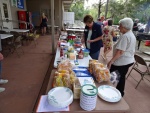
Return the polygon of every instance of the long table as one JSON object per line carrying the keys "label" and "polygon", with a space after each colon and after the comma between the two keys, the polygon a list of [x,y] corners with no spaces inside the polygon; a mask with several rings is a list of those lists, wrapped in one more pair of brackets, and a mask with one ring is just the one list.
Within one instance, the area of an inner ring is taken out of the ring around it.
{"label": "long table", "polygon": [[142,40],[150,40],[150,34],[144,33],[141,33],[137,34],[137,40],[139,41],[138,44],[138,49],[139,51],[140,44]]}
{"label": "long table", "polygon": [[79,32],[84,32],[84,29],[66,29],[66,31]]}
{"label": "long table", "polygon": [[[89,112],[91,113],[93,112],[94,113],[98,112],[96,113],[124,113],[128,111],[129,111],[130,108],[129,107],[125,100],[122,98],[119,102],[115,103],[110,103],[105,101],[98,97],[97,96],[97,101],[96,108],[92,111]],[[70,109],[69,113],[82,112],[86,113],[88,111],[86,111],[81,108],[79,102],[80,104],[80,100],[78,99],[74,99],[72,104],[70,105]],[[54,72],[55,74],[56,69],[53,69],[50,76],[49,82],[47,87],[46,94],[46,96],[51,88],[52,90],[52,85],[54,77]],[[101,85],[112,85],[111,82],[96,83],[95,81],[97,87]],[[67,111],[66,113],[68,113]]]}
{"label": "long table", "polygon": [[136,54],[137,54],[143,58],[146,62],[150,62],[150,55],[149,57],[150,53],[150,52],[136,52]]}
{"label": "long table", "polygon": [[[47,25],[47,27],[53,27],[51,25]],[[54,28],[59,28],[59,26],[54,26]]]}
{"label": "long table", "polygon": [[[89,61],[91,58],[88,54],[88,57],[84,57],[83,59],[78,59],[78,61],[79,65],[76,66],[84,67],[88,67],[89,65]],[[57,48],[56,54],[54,62],[54,66],[56,69],[58,64],[57,63],[58,59],[59,61],[60,54],[60,50],[61,49]],[[70,60],[72,64],[74,64],[74,60]]]}
{"label": "long table", "polygon": [[70,27],[67,29],[84,29],[86,27]]}
{"label": "long table", "polygon": [[150,55],[150,52],[142,52],[145,54]]}
{"label": "long table", "polygon": [[[48,30],[49,34],[51,32],[51,28],[52,26],[51,25],[47,25]],[[54,26],[55,30],[55,33],[57,33],[59,29],[59,26]]]}
{"label": "long table", "polygon": [[27,29],[1,29],[4,31],[9,32],[13,31],[21,33],[25,33],[30,31]]}
{"label": "long table", "polygon": [[0,38],[3,39],[9,38],[14,36],[10,34],[0,34]]}

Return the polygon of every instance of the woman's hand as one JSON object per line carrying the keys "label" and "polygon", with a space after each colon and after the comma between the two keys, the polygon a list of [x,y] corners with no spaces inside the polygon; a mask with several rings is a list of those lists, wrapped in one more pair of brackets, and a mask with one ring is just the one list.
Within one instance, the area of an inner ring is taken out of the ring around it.
{"label": "woman's hand", "polygon": [[0,53],[0,61],[4,59],[3,55]]}
{"label": "woman's hand", "polygon": [[110,60],[107,65],[107,66],[110,71],[111,66],[113,62]]}
{"label": "woman's hand", "polygon": [[88,43],[93,43],[95,41],[93,40],[87,40]]}

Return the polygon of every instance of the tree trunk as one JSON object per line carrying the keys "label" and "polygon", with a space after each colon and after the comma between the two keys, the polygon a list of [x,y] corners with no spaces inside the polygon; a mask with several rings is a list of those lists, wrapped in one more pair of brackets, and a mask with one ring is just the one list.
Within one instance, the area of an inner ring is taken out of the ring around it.
{"label": "tree trunk", "polygon": [[107,18],[108,6],[109,0],[107,0],[107,2],[105,10],[105,20]]}
{"label": "tree trunk", "polygon": [[99,0],[98,9],[98,18],[100,18],[101,10],[101,0]]}

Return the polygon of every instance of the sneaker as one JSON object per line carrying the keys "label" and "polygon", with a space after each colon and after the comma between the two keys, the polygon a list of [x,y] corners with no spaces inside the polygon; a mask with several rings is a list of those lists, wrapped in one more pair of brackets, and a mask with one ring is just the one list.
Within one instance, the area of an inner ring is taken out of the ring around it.
{"label": "sneaker", "polygon": [[0,84],[4,84],[8,82],[8,80],[0,79]]}
{"label": "sneaker", "polygon": [[1,88],[0,86],[0,92],[6,91],[5,90],[5,88]]}

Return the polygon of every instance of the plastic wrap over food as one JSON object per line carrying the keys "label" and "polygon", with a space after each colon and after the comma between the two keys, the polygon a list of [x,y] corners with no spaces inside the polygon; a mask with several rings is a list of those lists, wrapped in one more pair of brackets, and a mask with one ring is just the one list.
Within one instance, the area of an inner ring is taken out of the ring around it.
{"label": "plastic wrap over food", "polygon": [[104,64],[98,62],[98,60],[90,60],[89,63],[89,69],[90,73],[94,76],[97,82],[108,81],[110,80],[110,73],[108,69],[108,68],[105,67]]}
{"label": "plastic wrap over food", "polygon": [[93,73],[93,67],[94,63],[98,63],[98,60],[89,60],[89,71],[92,75]]}
{"label": "plastic wrap over food", "polygon": [[108,69],[106,68],[101,68],[97,67],[96,69],[95,67],[95,73],[94,71],[95,74],[94,75],[96,79],[96,81],[100,83],[100,82],[105,81],[109,81],[110,79],[110,73]]}
{"label": "plastic wrap over food", "polygon": [[74,72],[70,70],[71,71],[63,70],[59,70],[61,71],[56,71],[55,74],[53,82],[53,87],[57,87],[61,86],[70,88],[71,90],[72,88],[72,84],[73,84],[75,80],[75,76]]}
{"label": "plastic wrap over food", "polygon": [[63,70],[69,70],[67,71],[72,70],[73,66],[69,60],[64,60],[59,63],[57,69],[58,67],[58,71]]}
{"label": "plastic wrap over food", "polygon": [[92,71],[94,76],[95,74],[96,71],[94,70],[97,68],[104,68],[104,65],[101,63],[96,63],[98,62],[92,64]]}

